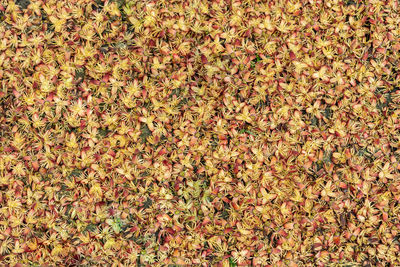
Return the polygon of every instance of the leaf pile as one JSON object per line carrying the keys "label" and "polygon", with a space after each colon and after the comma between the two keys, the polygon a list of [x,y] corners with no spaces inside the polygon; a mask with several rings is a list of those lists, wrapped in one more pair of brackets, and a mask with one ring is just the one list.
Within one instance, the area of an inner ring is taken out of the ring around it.
{"label": "leaf pile", "polygon": [[400,2],[395,0],[351,1],[342,0],[210,1],[76,0],[72,1],[8,0],[0,3],[0,263],[13,266],[45,265],[85,266],[400,266],[400,109]]}

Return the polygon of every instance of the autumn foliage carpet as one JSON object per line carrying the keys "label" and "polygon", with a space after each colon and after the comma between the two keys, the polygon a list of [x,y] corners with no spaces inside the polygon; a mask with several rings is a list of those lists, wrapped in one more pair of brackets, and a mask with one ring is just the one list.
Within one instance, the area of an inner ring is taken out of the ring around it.
{"label": "autumn foliage carpet", "polygon": [[0,266],[337,266],[400,266],[400,130],[400,2],[393,0],[303,0],[273,1],[187,0],[116,0],[112,1],[64,0],[0,0]]}

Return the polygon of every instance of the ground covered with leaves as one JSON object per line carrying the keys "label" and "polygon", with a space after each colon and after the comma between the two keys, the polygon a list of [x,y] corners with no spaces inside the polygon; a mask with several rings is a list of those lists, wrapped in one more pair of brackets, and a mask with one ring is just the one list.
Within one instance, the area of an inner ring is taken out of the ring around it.
{"label": "ground covered with leaves", "polygon": [[0,264],[15,266],[393,266],[400,266],[400,109],[400,5],[399,1],[303,0],[250,1],[198,0],[185,1],[165,0],[70,1],[0,0]]}

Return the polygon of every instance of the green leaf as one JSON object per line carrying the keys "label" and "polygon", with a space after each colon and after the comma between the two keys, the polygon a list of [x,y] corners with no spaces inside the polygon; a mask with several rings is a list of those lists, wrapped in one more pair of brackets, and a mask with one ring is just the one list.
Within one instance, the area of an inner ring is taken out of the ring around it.
{"label": "green leaf", "polygon": [[232,267],[236,267],[237,265],[237,264],[234,260],[233,258],[229,258],[229,266]]}

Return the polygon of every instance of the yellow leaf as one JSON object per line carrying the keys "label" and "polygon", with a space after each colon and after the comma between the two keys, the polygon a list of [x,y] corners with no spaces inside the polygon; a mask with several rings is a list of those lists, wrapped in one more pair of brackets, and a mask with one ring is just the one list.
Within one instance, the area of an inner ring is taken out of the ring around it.
{"label": "yellow leaf", "polygon": [[14,250],[12,252],[17,254],[25,252],[23,251],[25,250],[21,248],[19,244],[19,241],[16,241]]}
{"label": "yellow leaf", "polygon": [[294,196],[290,199],[296,202],[300,202],[303,201],[303,197],[302,199],[301,194],[299,190],[295,189],[294,192]]}
{"label": "yellow leaf", "polygon": [[62,253],[63,249],[62,245],[58,244],[59,245],[56,245],[53,249],[51,253],[52,256],[56,256]]}
{"label": "yellow leaf", "polygon": [[115,245],[115,241],[112,237],[111,239],[108,239],[104,245],[105,250],[106,249],[109,249],[113,247]]}
{"label": "yellow leaf", "polygon": [[36,250],[38,246],[36,239],[34,241],[30,241],[27,243],[28,247],[32,250]]}

